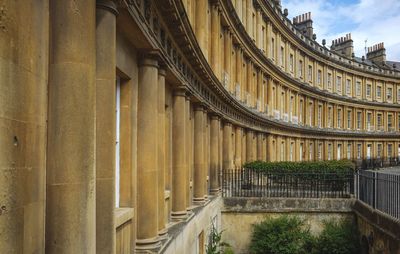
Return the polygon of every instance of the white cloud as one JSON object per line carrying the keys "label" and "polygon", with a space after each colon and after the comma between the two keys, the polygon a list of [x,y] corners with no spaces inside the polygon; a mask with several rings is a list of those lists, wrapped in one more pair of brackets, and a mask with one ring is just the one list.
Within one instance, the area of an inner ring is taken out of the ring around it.
{"label": "white cloud", "polygon": [[367,47],[381,42],[385,43],[387,60],[400,61],[400,0],[360,0],[357,2],[349,3],[349,1],[317,0],[283,0],[282,3],[283,8],[288,8],[290,17],[311,11],[312,12],[313,26],[319,42],[323,39],[327,39],[327,46],[330,46],[332,40],[343,36],[347,33],[351,32],[354,43],[354,49],[357,56],[364,55],[365,40],[367,39]]}

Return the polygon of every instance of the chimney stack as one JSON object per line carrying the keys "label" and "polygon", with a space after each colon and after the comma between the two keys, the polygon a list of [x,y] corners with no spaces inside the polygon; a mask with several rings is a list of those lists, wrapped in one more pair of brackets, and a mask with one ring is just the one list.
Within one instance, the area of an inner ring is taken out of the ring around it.
{"label": "chimney stack", "polygon": [[379,65],[384,65],[386,61],[386,52],[383,41],[382,43],[379,43],[370,47],[368,47],[367,52],[367,59]]}
{"label": "chimney stack", "polygon": [[347,34],[343,37],[338,38],[334,40],[332,40],[331,50],[341,55],[345,56],[351,59],[354,53],[353,41],[351,37],[351,33],[350,33],[348,34]]}
{"label": "chimney stack", "polygon": [[313,37],[313,27],[312,25],[313,23],[311,15],[311,12],[307,12],[309,13],[302,14],[297,16],[293,18],[293,22],[294,26],[302,32],[302,34],[310,39],[314,38]]}

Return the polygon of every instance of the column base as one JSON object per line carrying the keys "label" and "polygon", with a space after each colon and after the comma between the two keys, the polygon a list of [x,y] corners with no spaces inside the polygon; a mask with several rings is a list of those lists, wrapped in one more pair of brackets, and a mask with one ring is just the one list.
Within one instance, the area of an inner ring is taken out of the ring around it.
{"label": "column base", "polygon": [[168,232],[167,228],[165,228],[163,229],[158,232],[159,238],[160,240],[164,240],[168,238]]}
{"label": "column base", "polygon": [[193,198],[193,204],[197,206],[203,205],[205,203],[206,199],[204,197],[200,198],[202,197],[198,198]]}
{"label": "column base", "polygon": [[185,220],[188,216],[188,212],[186,209],[185,211],[173,212],[171,212],[171,219],[174,221],[180,221]]}
{"label": "column base", "polygon": [[136,253],[155,253],[159,252],[157,250],[162,246],[160,240],[161,239],[157,236],[158,237],[143,239],[137,239],[136,241],[136,245],[135,250],[136,248]]}
{"label": "column base", "polygon": [[210,189],[210,194],[214,196],[217,196],[221,194],[221,189],[219,188],[217,189]]}

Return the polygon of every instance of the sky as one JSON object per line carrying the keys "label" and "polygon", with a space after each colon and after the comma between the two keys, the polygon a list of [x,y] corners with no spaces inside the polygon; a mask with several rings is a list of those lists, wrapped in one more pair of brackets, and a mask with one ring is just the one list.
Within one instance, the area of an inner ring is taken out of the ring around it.
{"label": "sky", "polygon": [[321,45],[322,39],[326,39],[326,46],[329,48],[332,43],[332,40],[343,36],[350,32],[354,43],[354,49],[356,56],[360,57],[365,54],[365,39],[367,47],[372,46],[381,42],[385,42],[386,54],[387,60],[396,61],[400,61],[400,0],[282,0],[282,9],[287,8],[289,11],[289,18],[291,19],[296,16],[307,12],[311,12],[313,22],[314,32],[317,36],[317,40]]}

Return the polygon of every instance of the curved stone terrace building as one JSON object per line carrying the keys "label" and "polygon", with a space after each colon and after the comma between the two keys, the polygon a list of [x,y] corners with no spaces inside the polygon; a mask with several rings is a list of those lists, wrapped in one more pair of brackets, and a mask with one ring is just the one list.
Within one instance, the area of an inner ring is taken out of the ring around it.
{"label": "curved stone terrace building", "polygon": [[382,158],[389,159],[399,156],[400,98],[400,63],[387,61],[383,42],[369,48],[365,59],[354,56],[351,34],[333,41],[330,48],[315,42],[310,12],[289,20],[277,0],[40,0],[0,0],[0,253],[139,253],[147,251],[173,253],[203,253],[212,224],[220,225],[220,169],[240,168],[244,162],[253,160],[288,161]]}

